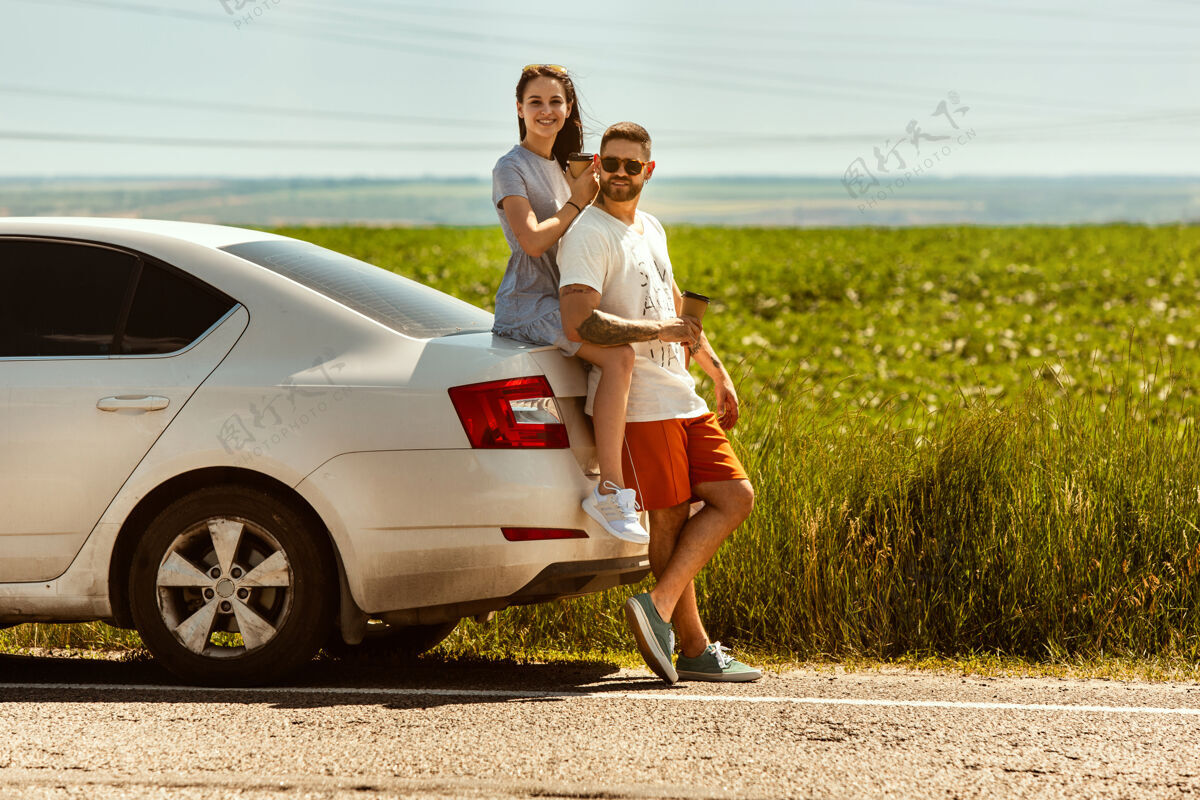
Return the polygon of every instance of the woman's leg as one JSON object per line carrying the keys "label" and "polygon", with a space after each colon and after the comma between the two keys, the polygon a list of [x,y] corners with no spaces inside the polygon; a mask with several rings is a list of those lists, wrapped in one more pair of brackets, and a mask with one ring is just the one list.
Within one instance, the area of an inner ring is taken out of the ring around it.
{"label": "woman's leg", "polygon": [[621,454],[625,431],[627,402],[635,356],[632,347],[625,345],[607,347],[584,342],[577,354],[602,370],[593,401],[593,420],[600,473],[600,492],[607,495],[604,484],[609,481],[624,489]]}

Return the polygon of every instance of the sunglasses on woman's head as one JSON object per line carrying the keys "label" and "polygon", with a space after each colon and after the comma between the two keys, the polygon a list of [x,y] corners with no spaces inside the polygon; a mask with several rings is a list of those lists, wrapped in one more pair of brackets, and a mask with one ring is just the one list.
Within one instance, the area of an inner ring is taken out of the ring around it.
{"label": "sunglasses on woman's head", "polygon": [[545,68],[565,74],[567,73],[566,68],[561,65],[553,64],[528,64],[523,67],[522,72],[544,68]]}
{"label": "sunglasses on woman's head", "polygon": [[601,168],[606,172],[615,173],[623,163],[627,175],[638,175],[649,162],[635,159],[619,159],[615,157],[604,157],[600,159]]}

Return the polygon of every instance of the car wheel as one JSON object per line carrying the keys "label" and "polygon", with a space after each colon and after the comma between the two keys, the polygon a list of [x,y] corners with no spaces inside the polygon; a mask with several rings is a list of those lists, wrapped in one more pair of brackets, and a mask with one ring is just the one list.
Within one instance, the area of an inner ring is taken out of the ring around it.
{"label": "car wheel", "polygon": [[230,485],[204,488],[173,502],[152,521],[135,551],[130,572],[129,594],[134,623],[146,646],[167,669],[185,681],[214,685],[252,685],[274,681],[313,658],[332,626],[337,570],[326,536],[274,494],[253,488]]}

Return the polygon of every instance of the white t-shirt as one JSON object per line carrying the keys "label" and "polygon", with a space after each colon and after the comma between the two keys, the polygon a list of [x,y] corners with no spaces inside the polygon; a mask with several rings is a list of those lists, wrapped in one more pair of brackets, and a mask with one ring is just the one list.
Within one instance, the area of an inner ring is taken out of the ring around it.
{"label": "white t-shirt", "polygon": [[[656,218],[638,210],[637,215],[644,232],[639,234],[631,227],[599,208],[589,205],[559,242],[560,287],[575,284],[587,286],[602,293],[598,310],[628,319],[670,319],[676,316],[673,291],[674,281],[663,228]],[[708,412],[707,403],[695,392],[695,381],[684,366],[684,352],[681,344],[656,341],[631,343],[636,356],[627,408],[627,421],[634,422],[696,417]],[[586,412],[591,415],[600,370],[594,367],[590,372]]]}

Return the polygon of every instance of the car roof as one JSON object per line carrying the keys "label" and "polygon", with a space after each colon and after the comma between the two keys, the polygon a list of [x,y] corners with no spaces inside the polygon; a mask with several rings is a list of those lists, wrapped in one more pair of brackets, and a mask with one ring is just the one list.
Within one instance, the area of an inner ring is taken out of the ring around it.
{"label": "car roof", "polygon": [[218,248],[245,242],[287,238],[270,233],[231,226],[202,223],[130,218],[74,217],[0,217],[0,235],[24,235],[74,238],[128,245],[145,242],[147,236],[184,241],[207,247]]}

